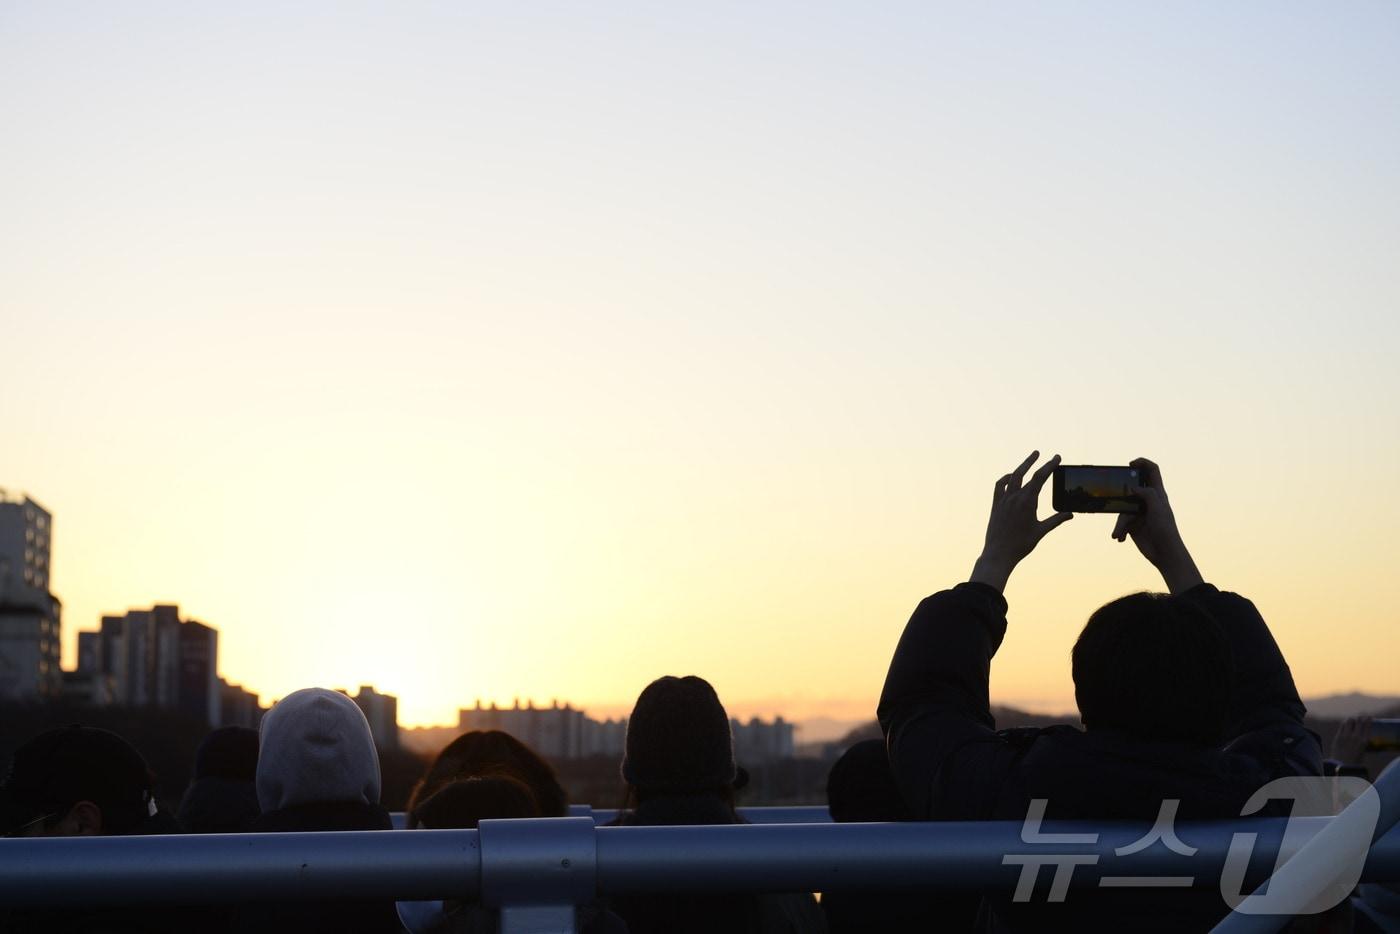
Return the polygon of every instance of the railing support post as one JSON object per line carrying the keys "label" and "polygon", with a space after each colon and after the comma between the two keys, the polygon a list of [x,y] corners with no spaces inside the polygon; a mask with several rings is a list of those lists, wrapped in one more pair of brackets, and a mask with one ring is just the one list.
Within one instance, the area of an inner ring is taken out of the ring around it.
{"label": "railing support post", "polygon": [[478,828],[482,857],[481,894],[483,904],[499,910],[500,934],[577,934],[578,907],[596,897],[597,873],[595,826],[590,817],[570,817],[547,820],[482,820]]}

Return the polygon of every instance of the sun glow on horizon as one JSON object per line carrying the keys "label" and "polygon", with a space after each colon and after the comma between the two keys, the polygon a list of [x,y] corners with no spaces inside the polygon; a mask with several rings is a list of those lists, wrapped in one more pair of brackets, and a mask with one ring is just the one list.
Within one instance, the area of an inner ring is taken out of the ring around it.
{"label": "sun glow on horizon", "polygon": [[[108,7],[13,6],[0,14],[0,114],[10,129],[0,159],[1,486],[28,491],[55,514],[54,590],[63,601],[64,666],[102,614],[167,601],[220,630],[221,674],[270,700],[309,684],[396,693],[404,725],[449,723],[474,700],[561,702],[616,716],[659,674],[702,674],[737,716],[869,718],[903,623],[920,597],[964,579],[980,547],[993,480],[1035,447],[1082,464],[1158,460],[1184,532],[1208,580],[1253,598],[1275,630],[1305,697],[1354,689],[1398,694],[1400,578],[1392,573],[1400,502],[1382,467],[1400,460],[1400,266],[1398,112],[1400,7],[1324,11],[1300,5],[1044,8],[747,6],[489,9],[247,5],[234,9],[139,3]],[[1011,580],[1009,633],[993,667],[993,698],[1046,713],[1074,711],[1067,653],[1089,612],[1124,592],[1162,587],[1133,550],[1109,540],[1110,520],[1081,516],[1055,533]]]}

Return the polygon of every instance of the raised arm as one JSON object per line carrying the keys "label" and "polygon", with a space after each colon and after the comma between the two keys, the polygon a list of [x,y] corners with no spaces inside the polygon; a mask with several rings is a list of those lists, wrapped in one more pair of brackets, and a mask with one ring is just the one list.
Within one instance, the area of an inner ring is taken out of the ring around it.
{"label": "raised arm", "polygon": [[1120,542],[1130,538],[1142,554],[1162,575],[1169,591],[1174,595],[1183,594],[1202,583],[1203,579],[1180,534],[1167,494],[1158,465],[1144,457],[1130,461],[1130,466],[1137,469],[1142,482],[1133,492],[1143,500],[1143,509],[1141,513],[1120,515],[1111,536]]}
{"label": "raised arm", "polygon": [[1015,567],[1045,535],[1071,517],[1063,512],[1041,522],[1036,515],[1038,495],[1060,458],[1052,458],[1022,485],[1026,474],[1039,455],[1035,452],[1016,470],[997,480],[984,546],[968,582],[922,600],[908,622],[891,663],[877,713],[886,738],[894,773],[909,807],[917,817],[980,817],[989,815],[999,782],[1014,754],[996,733],[988,696],[990,661],[1000,644],[1006,628],[1006,604],[1001,592]]}
{"label": "raised arm", "polygon": [[1130,537],[1143,555],[1158,569],[1172,594],[1194,602],[1218,621],[1230,646],[1233,663],[1230,703],[1227,719],[1229,737],[1241,737],[1255,732],[1284,729],[1307,761],[1297,771],[1309,771],[1315,740],[1301,728],[1305,712],[1284,657],[1261,615],[1249,599],[1206,585],[1180,534],[1157,464],[1141,457],[1130,464],[1139,470],[1143,484],[1135,491],[1146,504],[1141,514],[1120,516],[1112,536],[1121,542]]}

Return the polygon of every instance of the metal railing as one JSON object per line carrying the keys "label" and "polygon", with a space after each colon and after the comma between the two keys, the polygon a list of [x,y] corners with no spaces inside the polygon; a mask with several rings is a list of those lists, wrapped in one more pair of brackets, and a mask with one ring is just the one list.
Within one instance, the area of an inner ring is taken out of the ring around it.
{"label": "metal railing", "polygon": [[[849,824],[780,821],[812,816],[809,809],[751,809],[746,814],[776,821],[714,826],[604,826],[594,819],[613,812],[556,818],[482,821],[479,830],[438,830],[18,839],[0,839],[0,903],[9,906],[227,903],[345,898],[413,900],[452,898],[479,902],[499,912],[501,934],[575,931],[577,907],[600,897],[666,893],[862,891],[1020,888],[1029,869],[1053,868],[1054,884],[1075,888],[1111,885],[1104,879],[1188,877],[1198,886],[1213,885],[1244,849],[1248,886],[1264,881],[1318,889],[1328,883],[1327,843],[1357,803],[1337,817],[1239,819],[1175,824],[1176,847],[1142,845],[1155,824],[1073,821],[1036,824],[1018,821]],[[1374,838],[1361,869],[1361,881],[1400,882],[1400,770],[1393,768],[1376,783]],[[1286,918],[1235,915],[1221,923],[1224,930],[1275,931]]]}
{"label": "metal railing", "polygon": [[[544,930],[572,930],[525,920],[523,909],[552,911],[555,921],[598,896],[662,893],[817,891],[1015,887],[1027,860],[1045,858],[1045,844],[1026,841],[1021,821],[882,824],[769,824],[673,827],[606,827],[584,817],[484,821],[479,831],[461,830],[23,839],[0,840],[0,903],[11,905],[174,903],[335,899],[352,890],[357,898],[477,900],[502,910],[503,934]],[[1329,818],[1293,819],[1295,840],[1284,844],[1284,818],[1177,824],[1179,840],[1197,851],[1188,857],[1158,846],[1120,855],[1149,830],[1146,824],[1045,823],[1042,834],[1096,834],[1096,842],[1057,844],[1055,853],[1096,859],[1092,865],[1077,865],[1069,885],[1094,887],[1106,876],[1181,876],[1217,880],[1236,834],[1256,834],[1251,863],[1255,879],[1266,878],[1280,856],[1287,859],[1327,826]],[[1364,868],[1363,881],[1400,881],[1400,831],[1397,827],[1374,843]]]}
{"label": "metal railing", "polygon": [[[780,807],[742,807],[737,809],[741,817],[753,824],[788,823],[828,823],[832,819],[826,806],[784,806]],[[597,825],[604,825],[613,821],[620,814],[620,809],[599,809],[587,804],[570,804],[568,817],[590,817]],[[394,829],[399,830],[406,829],[406,812],[392,812],[390,816]]]}

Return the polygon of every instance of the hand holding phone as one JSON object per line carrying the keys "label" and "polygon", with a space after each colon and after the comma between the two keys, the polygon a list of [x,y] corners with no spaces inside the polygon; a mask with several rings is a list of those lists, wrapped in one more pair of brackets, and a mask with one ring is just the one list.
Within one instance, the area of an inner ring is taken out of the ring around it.
{"label": "hand holding phone", "polygon": [[997,480],[994,487],[993,502],[982,553],[976,561],[970,581],[985,584],[1003,592],[1011,573],[1019,562],[1031,553],[1041,539],[1052,530],[1073,517],[1070,512],[1060,512],[1042,521],[1036,516],[1039,494],[1059,461],[1059,455],[1054,456],[1027,478],[1027,473],[1039,457],[1039,451],[1033,451],[1016,469]]}
{"label": "hand holding phone", "polygon": [[1121,542],[1131,538],[1139,550],[1161,573],[1171,593],[1180,594],[1201,583],[1202,578],[1182,539],[1162,480],[1160,468],[1150,460],[1139,458],[1130,462],[1129,466],[1138,472],[1139,484],[1132,492],[1141,502],[1141,512],[1120,514],[1111,537]]}

